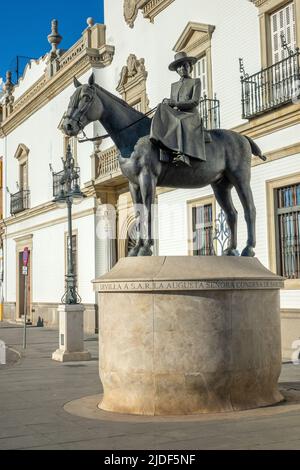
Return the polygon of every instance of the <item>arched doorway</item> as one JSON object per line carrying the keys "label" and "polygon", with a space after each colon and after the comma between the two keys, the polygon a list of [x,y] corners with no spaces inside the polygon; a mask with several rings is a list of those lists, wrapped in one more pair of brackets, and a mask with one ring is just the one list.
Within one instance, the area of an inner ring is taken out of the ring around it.
{"label": "arched doorway", "polygon": [[128,226],[127,235],[125,246],[125,257],[127,257],[130,250],[136,245],[137,235],[137,230],[135,221],[134,221]]}

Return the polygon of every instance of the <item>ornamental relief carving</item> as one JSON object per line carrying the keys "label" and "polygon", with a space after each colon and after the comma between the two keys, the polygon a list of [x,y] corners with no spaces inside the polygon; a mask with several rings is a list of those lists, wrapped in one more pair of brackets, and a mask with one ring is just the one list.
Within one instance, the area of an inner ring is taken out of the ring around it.
{"label": "ornamental relief carving", "polygon": [[149,1],[147,0],[124,0],[124,7],[123,5],[124,13],[124,17],[126,22],[129,26],[129,27],[133,28],[138,12],[138,10],[143,8],[143,6]]}
{"label": "ornamental relief carving", "polygon": [[145,112],[149,111],[149,102],[146,90],[146,82],[148,74],[145,67],[145,62],[143,58],[137,59],[136,55],[130,54],[127,60],[126,65],[122,67],[119,83],[115,89],[120,93],[122,97],[130,106],[134,106],[139,102],[139,108],[138,110],[145,113]]}
{"label": "ornamental relief carving", "polygon": [[147,73],[145,69],[144,59],[142,58],[138,60],[134,54],[130,54],[127,60],[127,65],[123,67],[120,75],[120,79],[118,84],[116,90],[122,93],[123,89],[136,75],[140,74],[141,78],[145,80],[147,77]]}

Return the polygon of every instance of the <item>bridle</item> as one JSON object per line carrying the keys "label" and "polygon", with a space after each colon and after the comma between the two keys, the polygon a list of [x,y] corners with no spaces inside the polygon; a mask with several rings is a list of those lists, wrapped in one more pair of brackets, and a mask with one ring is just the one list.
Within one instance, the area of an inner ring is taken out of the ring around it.
{"label": "bridle", "polygon": [[[86,138],[86,135],[84,131],[84,126],[82,122],[82,118],[85,117],[90,108],[96,95],[95,88],[91,86],[89,88],[92,92],[92,96],[87,93],[84,93],[83,96],[80,96],[78,109],[77,107],[74,111],[73,106],[71,109],[69,108],[65,117],[67,119],[69,119],[75,122],[78,126],[80,130]],[[80,103],[85,96],[90,98],[87,101],[80,106]]]}
{"label": "bridle", "polygon": [[[92,86],[87,87],[92,91],[92,96],[86,94],[79,98],[79,103],[85,95],[91,98],[82,106],[78,106],[78,108],[74,110],[74,108],[68,109],[67,113],[65,117],[67,119],[73,120],[78,126],[80,131],[83,135],[84,139],[77,138],[79,143],[83,143],[88,141],[92,142],[110,138],[110,134],[107,134],[90,138],[88,138],[84,130],[84,126],[81,120],[87,113],[91,106],[96,95],[96,89]],[[133,126],[147,117],[155,111],[158,107],[155,107],[143,115],[143,116],[127,126],[121,129],[117,132],[120,133],[129,128]]]}

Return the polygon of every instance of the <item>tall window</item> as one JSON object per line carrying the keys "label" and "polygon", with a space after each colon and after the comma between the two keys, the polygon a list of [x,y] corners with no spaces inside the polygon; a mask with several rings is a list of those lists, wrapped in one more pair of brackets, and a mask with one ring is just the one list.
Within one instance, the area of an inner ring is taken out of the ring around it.
{"label": "tall window", "polygon": [[134,104],[132,104],[132,107],[136,110],[140,112],[142,112],[142,104],[140,100],[138,101]]}
{"label": "tall window", "polygon": [[189,251],[192,256],[201,256],[214,255],[214,241],[213,243],[214,231],[215,210],[214,208],[213,197],[191,203],[190,204],[190,219],[189,223],[190,227],[190,249]]}
{"label": "tall window", "polygon": [[24,191],[28,189],[28,164],[27,160],[22,163],[21,163],[19,168],[20,172],[19,183],[20,181],[19,187],[20,185],[20,191]]}
{"label": "tall window", "polygon": [[293,1],[274,13],[270,15],[271,24],[272,46],[272,60],[273,64],[278,62],[287,57],[288,53],[287,50],[282,47],[281,35],[283,34],[288,46],[293,50],[295,49],[296,45],[296,33],[295,10],[295,6]]}
{"label": "tall window", "polygon": [[207,59],[206,55],[202,57],[198,60],[198,62],[194,65],[193,74],[193,78],[200,78],[201,82],[201,94],[203,98],[205,96],[203,95],[208,95],[208,87],[207,66]]}
{"label": "tall window", "polygon": [[276,195],[275,202],[276,206],[277,238],[277,272],[288,279],[300,279],[300,182],[289,186],[281,187],[276,190]]}

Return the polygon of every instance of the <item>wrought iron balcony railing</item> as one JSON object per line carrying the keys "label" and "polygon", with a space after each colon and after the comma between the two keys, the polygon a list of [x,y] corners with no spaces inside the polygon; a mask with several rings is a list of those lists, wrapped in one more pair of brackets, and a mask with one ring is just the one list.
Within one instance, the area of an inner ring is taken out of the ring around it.
{"label": "wrought iron balcony railing", "polygon": [[11,195],[10,207],[10,211],[11,215],[14,215],[23,211],[27,209],[29,209],[29,201],[30,191],[28,190],[23,190]]}
{"label": "wrought iron balcony railing", "polygon": [[265,69],[253,75],[244,74],[241,78],[242,90],[242,118],[249,119],[266,112],[297,100],[299,103],[300,93],[300,73],[299,60],[300,52],[298,47],[295,52],[291,52],[288,57]]}
{"label": "wrought iron balcony railing", "polygon": [[[61,191],[65,191],[63,192],[65,193],[67,189],[64,180],[64,170],[61,171],[56,173],[52,172],[53,180],[53,198],[57,198]],[[77,184],[80,188],[80,168],[78,167],[74,167],[74,171],[76,174],[77,178],[75,177],[72,182],[72,188],[73,190]]]}
{"label": "wrought iron balcony railing", "polygon": [[203,99],[201,99],[199,107],[200,114],[203,120],[203,124],[206,129],[220,129],[220,101],[216,99],[216,94],[214,99],[208,99],[206,95],[204,95]]}

